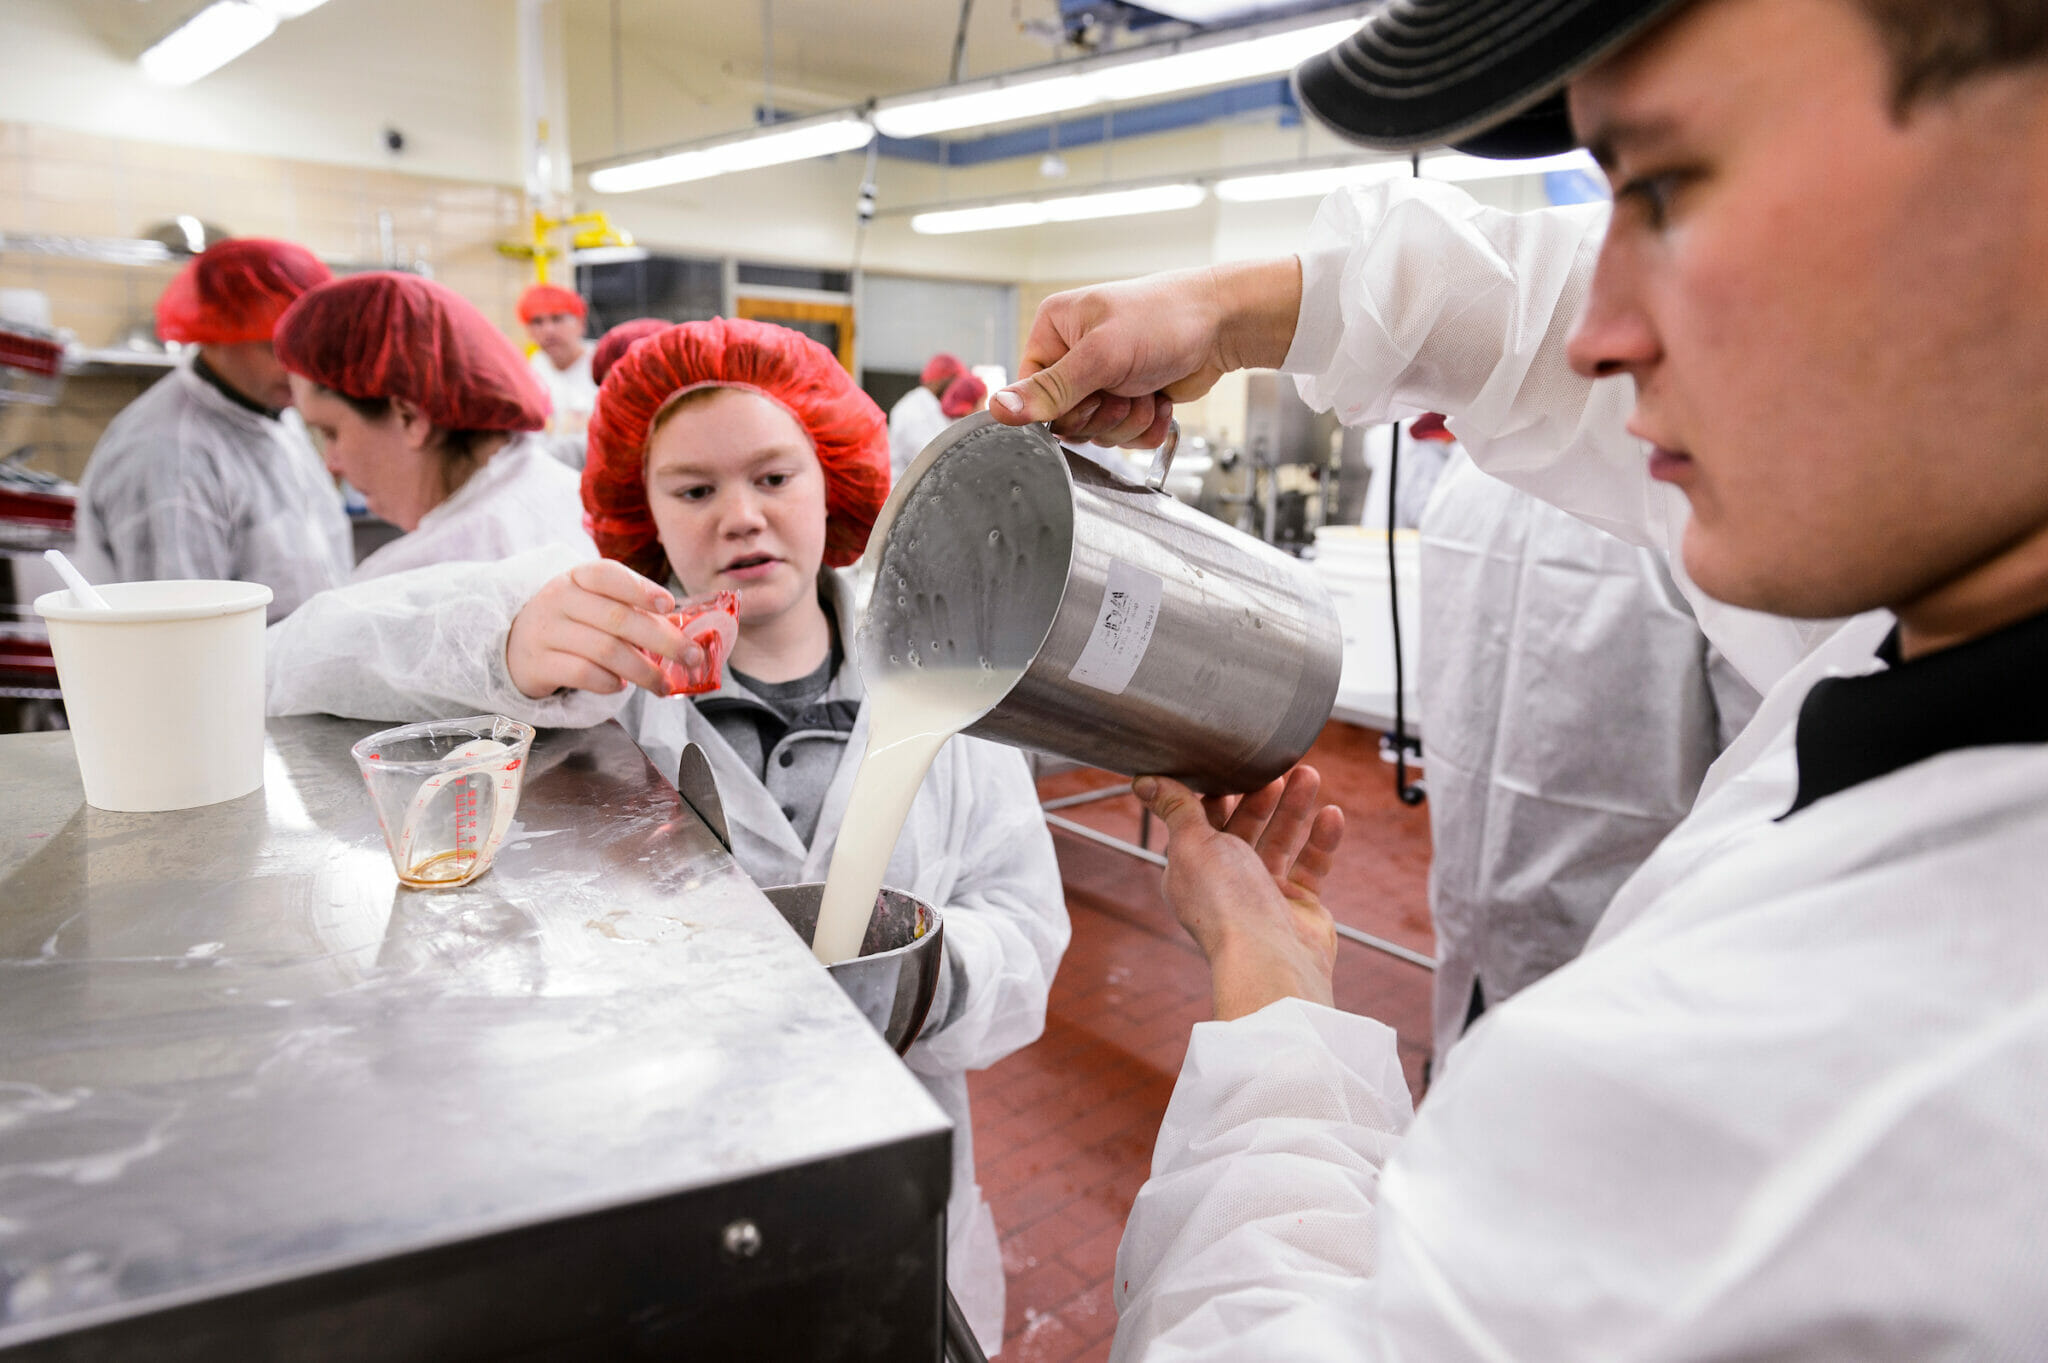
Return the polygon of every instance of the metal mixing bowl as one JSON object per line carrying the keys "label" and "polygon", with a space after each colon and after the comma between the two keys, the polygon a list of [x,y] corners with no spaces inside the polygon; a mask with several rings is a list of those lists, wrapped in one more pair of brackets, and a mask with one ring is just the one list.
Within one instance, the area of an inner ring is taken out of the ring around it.
{"label": "metal mixing bowl", "polygon": [[[881,893],[859,956],[827,968],[835,980],[868,1020],[900,1055],[917,1038],[929,1010],[944,959],[942,945],[943,925],[937,910],[906,894],[885,888]],[[824,888],[822,882],[767,888],[764,893],[806,944],[812,940]]]}

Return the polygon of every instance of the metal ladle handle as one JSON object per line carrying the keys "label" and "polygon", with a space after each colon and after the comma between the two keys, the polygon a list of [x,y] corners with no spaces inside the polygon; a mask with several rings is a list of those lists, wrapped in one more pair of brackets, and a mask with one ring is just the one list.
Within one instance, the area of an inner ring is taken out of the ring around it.
{"label": "metal ladle handle", "polygon": [[1164,440],[1155,452],[1146,480],[1147,487],[1155,491],[1163,491],[1180,438],[1180,430],[1177,419],[1170,419]]}

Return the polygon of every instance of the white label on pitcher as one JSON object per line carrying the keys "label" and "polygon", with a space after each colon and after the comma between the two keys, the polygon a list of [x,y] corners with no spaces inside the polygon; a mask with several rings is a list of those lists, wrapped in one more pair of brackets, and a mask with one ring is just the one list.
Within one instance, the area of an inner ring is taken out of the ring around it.
{"label": "white label on pitcher", "polygon": [[1110,560],[1103,600],[1091,636],[1069,674],[1069,679],[1112,694],[1122,694],[1145,655],[1158,620],[1163,591],[1161,577],[1120,560]]}

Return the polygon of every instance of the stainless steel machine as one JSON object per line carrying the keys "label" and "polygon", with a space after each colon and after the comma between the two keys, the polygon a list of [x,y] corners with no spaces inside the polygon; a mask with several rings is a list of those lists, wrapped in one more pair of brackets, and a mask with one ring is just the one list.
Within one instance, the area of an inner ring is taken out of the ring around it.
{"label": "stainless steel machine", "polygon": [[1332,413],[1316,413],[1302,401],[1290,376],[1261,370],[1247,376],[1247,421],[1243,447],[1216,450],[1197,505],[1220,520],[1297,554],[1313,543],[1315,530],[1324,525],[1357,523],[1363,511],[1369,477],[1362,428],[1344,428]]}
{"label": "stainless steel machine", "polygon": [[237,801],[171,814],[113,814],[84,805],[67,733],[0,736],[0,1349],[25,1359],[506,1359],[935,1360],[940,1357],[949,1127],[940,1110],[731,858],[707,823],[615,725],[539,736],[515,825],[488,874],[461,890],[400,889],[348,750],[373,724],[305,718],[271,721],[264,788]]}

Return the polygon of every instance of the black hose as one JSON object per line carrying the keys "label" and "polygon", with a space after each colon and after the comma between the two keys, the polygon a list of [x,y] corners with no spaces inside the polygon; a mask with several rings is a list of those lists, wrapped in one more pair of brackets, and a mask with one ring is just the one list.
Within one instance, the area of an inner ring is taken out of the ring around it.
{"label": "black hose", "polygon": [[989,1363],[949,1286],[944,1288],[944,1354],[946,1363]]}
{"label": "black hose", "polygon": [[1389,584],[1389,600],[1394,676],[1394,732],[1390,737],[1395,757],[1395,785],[1398,798],[1407,806],[1419,806],[1426,796],[1422,784],[1410,781],[1406,759],[1411,742],[1406,730],[1404,664],[1399,610],[1396,549],[1398,464],[1401,440],[1401,428],[1397,423],[1392,426],[1390,453],[1387,468],[1386,546]]}

